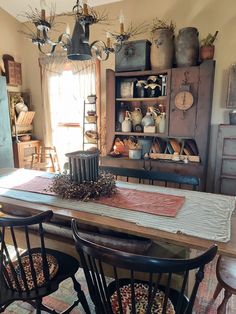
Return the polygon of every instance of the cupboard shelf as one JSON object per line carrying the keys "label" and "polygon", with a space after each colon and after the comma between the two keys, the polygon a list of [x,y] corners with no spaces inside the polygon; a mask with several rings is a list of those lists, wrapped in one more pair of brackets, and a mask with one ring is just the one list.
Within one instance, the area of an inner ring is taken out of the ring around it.
{"label": "cupboard shelf", "polygon": [[141,101],[139,102],[146,101],[163,101],[165,100],[166,102],[167,98],[166,96],[160,96],[158,97],[153,97],[137,98],[116,98],[116,101],[121,101],[125,102],[125,101],[129,102],[134,101]]}
{"label": "cupboard shelf", "polygon": [[115,132],[115,135],[133,136],[141,136],[156,137],[164,137],[165,135],[161,133],[148,133],[132,132]]}

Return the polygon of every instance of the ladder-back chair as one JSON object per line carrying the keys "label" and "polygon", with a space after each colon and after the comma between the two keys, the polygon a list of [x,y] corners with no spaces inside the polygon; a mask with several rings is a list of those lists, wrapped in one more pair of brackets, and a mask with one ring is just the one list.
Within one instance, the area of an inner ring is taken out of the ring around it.
{"label": "ladder-back chair", "polygon": [[31,165],[31,169],[47,171],[48,172],[60,172],[60,167],[56,150],[55,146],[51,147],[45,147],[41,146],[40,149],[39,153],[36,153],[32,154]]}
{"label": "ladder-back chair", "polygon": [[[81,266],[83,267],[91,298],[95,306],[97,314],[135,313],[140,314],[160,313],[165,314],[188,314],[192,313],[194,303],[200,282],[203,280],[205,265],[213,260],[217,252],[217,246],[214,245],[198,257],[191,259],[166,259],[128,253],[95,244],[80,237],[77,227],[76,221],[72,219],[72,229],[75,241],[76,248],[79,254],[81,262]],[[195,279],[192,289],[188,286],[189,298],[185,295],[187,288],[189,276],[192,271],[196,272]],[[180,286],[178,290],[173,288],[174,274],[179,273]],[[112,276],[106,278],[106,271],[108,268],[113,272]]]}
{"label": "ladder-back chair", "polygon": [[155,184],[161,181],[165,187],[169,186],[169,183],[174,184],[174,187],[181,188],[188,187],[193,190],[198,190],[200,185],[200,180],[197,176],[183,175],[178,174],[174,173],[163,172],[151,170],[138,169],[126,168],[107,166],[99,166],[100,170],[112,173],[116,177],[125,177],[126,181],[129,182],[129,178],[137,178],[140,184],[146,182],[143,180],[147,180],[149,184]]}
{"label": "ladder-back chair", "polygon": [[[44,229],[43,224],[51,219],[53,215],[52,211],[47,211],[34,216],[21,218],[10,218],[6,217],[0,218],[0,312],[2,312],[13,302],[19,300],[26,302],[35,307],[38,314],[43,310],[50,313],[58,313],[42,304],[42,298],[49,295],[57,290],[61,282],[68,278],[72,279],[77,296],[74,302],[65,312],[69,313],[80,301],[86,313],[90,312],[85,296],[81,288],[79,283],[75,278],[75,274],[79,267],[79,262],[73,257],[62,252],[46,248],[46,242],[44,238]],[[18,245],[20,241],[22,246],[21,250]]]}

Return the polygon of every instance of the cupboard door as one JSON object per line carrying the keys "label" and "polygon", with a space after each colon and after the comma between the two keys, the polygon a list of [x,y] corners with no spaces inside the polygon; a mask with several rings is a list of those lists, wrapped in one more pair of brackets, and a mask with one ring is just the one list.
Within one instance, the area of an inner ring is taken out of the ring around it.
{"label": "cupboard door", "polygon": [[[169,136],[174,137],[194,137],[197,124],[198,87],[199,83],[199,67],[192,67],[188,68],[180,68],[172,69],[171,88],[170,110],[169,113],[169,121],[171,121],[169,124]],[[181,85],[182,85],[186,77],[190,86],[190,91],[193,96],[193,104],[191,108],[185,111],[178,109],[175,105],[175,98],[178,93],[182,89]]]}
{"label": "cupboard door", "polygon": [[217,145],[216,159],[215,180],[215,188],[214,192],[219,193],[230,195],[236,195],[236,125],[220,125],[219,127]]}
{"label": "cupboard door", "polygon": [[10,121],[8,103],[6,84],[6,81],[5,77],[0,77],[0,131],[0,168],[7,167],[13,167],[13,161],[12,142],[11,136]]}

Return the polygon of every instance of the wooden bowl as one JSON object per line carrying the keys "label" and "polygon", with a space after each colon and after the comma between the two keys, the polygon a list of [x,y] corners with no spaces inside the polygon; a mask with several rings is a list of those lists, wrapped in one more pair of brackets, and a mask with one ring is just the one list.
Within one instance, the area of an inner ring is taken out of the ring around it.
{"label": "wooden bowl", "polygon": [[31,140],[31,136],[29,135],[22,135],[24,136],[19,136],[18,139],[22,142],[30,141]]}

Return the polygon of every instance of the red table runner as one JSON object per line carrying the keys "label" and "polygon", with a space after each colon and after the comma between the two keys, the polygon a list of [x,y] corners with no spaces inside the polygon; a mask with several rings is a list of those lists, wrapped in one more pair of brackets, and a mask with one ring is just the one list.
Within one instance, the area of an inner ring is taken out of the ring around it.
{"label": "red table runner", "polygon": [[121,188],[117,188],[117,193],[110,197],[102,197],[94,202],[99,203],[105,205],[137,211],[151,214],[171,217],[175,217],[181,208],[185,201],[185,197],[166,194],[155,192],[149,192],[131,189]]}
{"label": "red table runner", "polygon": [[[97,203],[114,207],[127,209],[151,214],[171,217],[175,217],[181,208],[185,201],[185,197],[166,194],[155,192],[149,192],[132,189],[121,188],[117,188],[117,193],[110,197],[102,197],[95,201]],[[1,187],[31,192],[45,194],[56,195],[56,193],[45,190],[52,184],[52,179],[44,177],[37,176],[27,182],[16,185],[18,184],[10,182],[0,182]]]}

